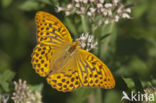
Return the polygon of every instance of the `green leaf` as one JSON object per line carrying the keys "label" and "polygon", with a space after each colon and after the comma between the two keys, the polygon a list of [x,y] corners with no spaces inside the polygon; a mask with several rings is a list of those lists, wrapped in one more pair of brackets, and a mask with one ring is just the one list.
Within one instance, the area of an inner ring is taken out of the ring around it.
{"label": "green leaf", "polygon": [[89,32],[88,24],[88,20],[86,16],[84,15],[80,15],[81,17],[82,24],[83,32]]}
{"label": "green leaf", "polygon": [[111,34],[112,31],[114,26],[114,23],[112,23],[102,26],[101,30],[102,28],[101,33],[101,34],[100,38],[108,34]]}
{"label": "green leaf", "polygon": [[107,34],[103,36],[99,39],[102,40],[108,37],[110,34]]}
{"label": "green leaf", "polygon": [[152,84],[155,85],[156,85],[156,79],[152,79]]}
{"label": "green leaf", "polygon": [[5,82],[6,81],[1,81],[0,84],[2,87],[2,88],[5,92],[9,92],[10,91],[9,87],[9,83]]}
{"label": "green leaf", "polygon": [[1,4],[3,8],[5,8],[9,6],[12,2],[12,0],[1,0]]}
{"label": "green leaf", "polygon": [[0,86],[2,86],[2,90],[3,88],[5,92],[9,92],[10,88],[9,90],[9,84],[12,80],[14,78],[15,74],[14,72],[8,69],[9,70],[7,70],[0,74]]}
{"label": "green leaf", "polygon": [[67,100],[67,103],[87,103],[85,101],[91,93],[93,93],[94,88],[90,88],[82,87],[72,93],[73,94],[72,97]]}
{"label": "green leaf", "polygon": [[41,92],[43,88],[43,84],[42,83],[38,85],[29,85],[29,87],[32,91],[36,91]]}
{"label": "green leaf", "polygon": [[51,5],[51,4],[50,0],[40,0],[41,3],[42,1],[42,3]]}
{"label": "green leaf", "polygon": [[126,83],[128,87],[128,88],[133,89],[135,88],[135,84],[133,80],[130,78],[124,78],[123,76],[123,79]]}
{"label": "green leaf", "polygon": [[76,35],[77,32],[76,31],[75,26],[72,22],[70,18],[66,17],[65,20],[65,24],[69,30],[73,35]]}
{"label": "green leaf", "polygon": [[40,8],[44,6],[45,5],[40,5],[39,2],[35,1],[28,0],[26,1],[22,4],[19,6],[19,8],[26,11],[37,10]]}
{"label": "green leaf", "polygon": [[133,12],[132,12],[135,18],[136,20],[136,18],[140,18],[145,12],[145,11],[149,9],[147,5],[146,6],[143,4],[148,4],[148,1],[144,0],[136,0],[138,1],[134,0],[131,2],[135,2],[135,6],[133,8]]}
{"label": "green leaf", "polygon": [[117,91],[113,90],[108,90],[110,91],[106,93],[104,99],[104,103],[121,103],[121,93]]}
{"label": "green leaf", "polygon": [[99,52],[102,57],[100,58],[104,58],[109,57],[110,59],[110,56],[114,56],[112,55],[114,51],[115,53],[116,46],[117,32],[115,27],[114,24],[110,24],[112,25],[109,25],[103,28],[102,32],[103,31],[102,33],[101,31],[101,37],[99,38],[100,40],[100,44],[99,42],[100,46],[99,44],[100,51],[101,52]]}
{"label": "green leaf", "polygon": [[134,57],[132,61],[130,62],[129,67],[135,72],[139,74],[139,76],[145,78],[143,77],[148,77],[148,76],[150,72],[149,68],[147,66],[144,61],[143,62],[140,58]]}

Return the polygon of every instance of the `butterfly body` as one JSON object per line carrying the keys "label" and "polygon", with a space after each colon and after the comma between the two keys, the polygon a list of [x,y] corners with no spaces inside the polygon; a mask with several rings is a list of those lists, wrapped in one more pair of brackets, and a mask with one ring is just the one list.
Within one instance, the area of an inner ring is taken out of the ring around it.
{"label": "butterfly body", "polygon": [[63,69],[65,68],[63,67],[67,66],[65,65],[69,63],[67,62],[70,62],[70,58],[74,56],[78,53],[79,47],[80,42],[79,41],[75,41],[77,42],[74,42],[70,45],[67,46],[64,51],[60,51],[62,52],[55,55],[58,55],[55,59],[51,64],[51,69],[50,73],[52,70],[52,73],[54,73],[58,72]]}
{"label": "butterfly body", "polygon": [[109,89],[114,87],[115,85],[115,81],[113,76],[107,66],[99,59],[96,56],[89,52],[80,48],[79,49],[80,41],[73,42],[69,32],[62,22],[54,16],[50,14],[45,12],[40,11],[36,14],[37,36],[37,41],[38,43],[33,52],[32,57],[32,61],[33,67],[38,74],[43,77],[47,77],[47,81],[51,86],[59,91],[61,91],[65,92],[74,90],[82,86],[89,87],[99,87]]}

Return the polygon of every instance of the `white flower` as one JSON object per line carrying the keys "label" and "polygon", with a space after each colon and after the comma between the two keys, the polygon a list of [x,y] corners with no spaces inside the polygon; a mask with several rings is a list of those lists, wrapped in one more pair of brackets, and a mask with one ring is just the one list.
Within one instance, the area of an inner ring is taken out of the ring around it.
{"label": "white flower", "polygon": [[84,48],[86,47],[86,44],[83,42],[81,42],[81,47]]}
{"label": "white flower", "polygon": [[95,0],[88,0],[91,2],[95,2]]}
{"label": "white flower", "polygon": [[42,98],[41,93],[37,92],[35,92],[36,97],[38,98]]}
{"label": "white flower", "polygon": [[75,6],[75,7],[79,8],[80,7],[80,3],[76,3]]}
{"label": "white flower", "polygon": [[89,43],[92,42],[93,38],[94,37],[90,35],[88,38],[88,41]]}
{"label": "white flower", "polygon": [[0,94],[0,103],[8,103],[9,97],[9,95],[7,94]]}
{"label": "white flower", "polygon": [[73,0],[78,3],[80,0]]}
{"label": "white flower", "polygon": [[97,6],[97,8],[102,8],[104,6],[100,3],[98,3]]}
{"label": "white flower", "polygon": [[88,2],[88,0],[83,0],[82,2],[85,4],[89,3]]}
{"label": "white flower", "polygon": [[117,6],[118,0],[112,0],[112,1],[115,6],[116,4]]}
{"label": "white flower", "polygon": [[100,3],[104,3],[104,0],[99,0]]}
{"label": "white flower", "polygon": [[31,93],[30,98],[32,101],[35,101],[36,98],[33,93],[32,95]]}
{"label": "white flower", "polygon": [[123,13],[122,16],[124,18],[130,19],[130,17],[127,13]]}
{"label": "white flower", "polygon": [[114,18],[114,21],[117,22],[119,21],[119,16],[116,15]]}
{"label": "white flower", "polygon": [[105,10],[101,13],[105,16],[107,16],[108,13],[107,10]]}
{"label": "white flower", "polygon": [[119,14],[122,13],[122,10],[124,6],[121,4],[120,4],[117,10],[118,15]]}
{"label": "white flower", "polygon": [[72,12],[66,11],[65,14],[67,16],[69,16],[71,13]]}
{"label": "white flower", "polygon": [[106,8],[111,8],[112,6],[112,4],[111,3],[107,3],[103,6]]}
{"label": "white flower", "polygon": [[130,8],[126,8],[125,10],[127,13],[131,13],[131,9]]}
{"label": "white flower", "polygon": [[80,40],[84,41],[85,40],[88,38],[88,33],[86,34],[83,33],[80,38]]}
{"label": "white flower", "polygon": [[106,20],[105,19],[104,24],[108,24],[109,22],[110,21]]}
{"label": "white flower", "polygon": [[31,103],[31,101],[26,101],[26,103]]}
{"label": "white flower", "polygon": [[118,8],[117,11],[118,14],[122,13],[122,12],[121,8]]}
{"label": "white flower", "polygon": [[110,10],[107,11],[108,16],[112,16],[112,11]]}
{"label": "white flower", "polygon": [[68,4],[67,7],[67,9],[72,9],[73,7],[73,5],[72,4]]}
{"label": "white flower", "polygon": [[92,15],[92,13],[91,12],[87,12],[87,14],[90,18]]}
{"label": "white flower", "polygon": [[90,10],[91,13],[93,13],[97,10],[96,9],[91,7]]}
{"label": "white flower", "polygon": [[60,12],[65,10],[66,9],[58,6],[56,10],[56,12]]}
{"label": "white flower", "polygon": [[92,44],[89,42],[87,42],[86,45],[88,47]]}
{"label": "white flower", "polygon": [[88,51],[94,48],[97,44],[98,43],[94,42],[94,37],[90,35],[87,33],[84,34],[84,33],[79,37],[81,38],[75,39],[80,41],[80,48],[84,49]]}
{"label": "white flower", "polygon": [[[130,17],[131,10],[132,9],[127,7],[122,3],[118,1],[120,0],[107,0],[105,3],[105,0],[71,0],[72,2],[68,4],[65,8],[59,7],[58,8],[57,12],[64,11],[66,16],[70,15],[75,13],[79,15],[83,14],[88,16],[90,20],[94,22],[96,26],[99,26],[103,24],[106,24],[114,22],[118,22],[120,18],[124,18],[128,19],[132,17]],[[103,19],[98,18],[100,17],[102,16],[105,18]],[[94,14],[96,13],[97,15]],[[96,22],[98,23],[95,23]]]}
{"label": "white flower", "polygon": [[92,49],[95,48],[98,43],[96,42],[98,41],[94,42],[93,45],[92,43],[90,48]]}
{"label": "white flower", "polygon": [[85,13],[85,7],[81,7],[81,9],[80,7],[81,13]]}
{"label": "white flower", "polygon": [[104,8],[99,9],[102,11],[100,12],[105,12],[107,10]]}
{"label": "white flower", "polygon": [[85,33],[87,34],[84,34],[86,40],[89,36],[89,33]]}

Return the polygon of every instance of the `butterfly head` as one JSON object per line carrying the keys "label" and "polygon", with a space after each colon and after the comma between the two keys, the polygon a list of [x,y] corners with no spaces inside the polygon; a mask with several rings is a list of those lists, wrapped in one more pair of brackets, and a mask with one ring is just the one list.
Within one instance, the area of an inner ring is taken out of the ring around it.
{"label": "butterfly head", "polygon": [[76,41],[75,43],[74,41],[68,50],[68,52],[72,53],[74,51],[79,47],[80,43],[80,41]]}
{"label": "butterfly head", "polygon": [[76,47],[79,47],[80,43],[80,41],[78,40],[74,42],[73,43],[72,45]]}

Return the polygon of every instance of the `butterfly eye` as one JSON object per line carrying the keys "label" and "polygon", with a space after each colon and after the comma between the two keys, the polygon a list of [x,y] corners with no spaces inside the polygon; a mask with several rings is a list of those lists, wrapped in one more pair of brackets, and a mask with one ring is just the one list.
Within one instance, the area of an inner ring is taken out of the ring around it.
{"label": "butterfly eye", "polygon": [[68,51],[70,53],[71,53],[77,48],[75,46],[71,46]]}

